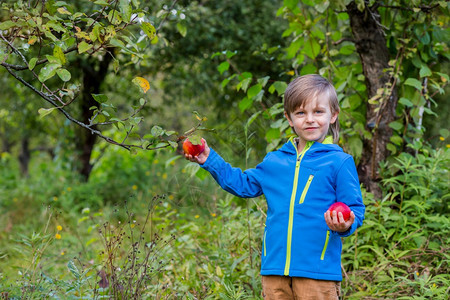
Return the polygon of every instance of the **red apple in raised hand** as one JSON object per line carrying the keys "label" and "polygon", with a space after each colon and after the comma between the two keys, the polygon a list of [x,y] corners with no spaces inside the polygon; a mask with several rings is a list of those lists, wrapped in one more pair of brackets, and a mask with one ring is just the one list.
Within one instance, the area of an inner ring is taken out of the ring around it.
{"label": "red apple in raised hand", "polygon": [[204,151],[205,147],[205,141],[202,137],[201,139],[198,143],[194,137],[192,143],[187,137],[183,143],[183,149],[185,154],[188,154],[193,156],[193,157],[197,156]]}
{"label": "red apple in raised hand", "polygon": [[336,211],[337,216],[339,212],[341,212],[345,221],[349,220],[351,211],[349,207],[345,204],[341,202],[336,202],[330,206],[328,210],[332,213],[334,212],[332,211]]}

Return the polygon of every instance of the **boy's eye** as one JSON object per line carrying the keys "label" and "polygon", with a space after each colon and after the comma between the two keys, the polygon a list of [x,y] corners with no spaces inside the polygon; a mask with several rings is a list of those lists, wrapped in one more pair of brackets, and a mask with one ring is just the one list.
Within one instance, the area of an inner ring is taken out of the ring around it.
{"label": "boy's eye", "polygon": [[299,115],[303,115],[305,113],[302,111],[300,111],[295,114]]}
{"label": "boy's eye", "polygon": [[317,110],[316,113],[323,113],[323,111],[321,110]]}

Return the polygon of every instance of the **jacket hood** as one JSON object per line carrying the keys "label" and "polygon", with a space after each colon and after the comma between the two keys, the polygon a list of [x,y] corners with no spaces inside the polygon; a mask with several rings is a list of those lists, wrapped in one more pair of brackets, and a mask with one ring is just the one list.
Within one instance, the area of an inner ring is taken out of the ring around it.
{"label": "jacket hood", "polygon": [[[313,141],[309,141],[306,146],[311,148],[308,151],[308,153],[319,152],[331,152],[335,151],[339,152],[343,152],[342,148],[337,145],[333,144],[333,140],[331,136],[327,136],[323,142],[324,143],[320,143]],[[286,153],[296,155],[298,154],[296,145],[297,145],[296,139],[295,137],[291,137],[279,150]]]}

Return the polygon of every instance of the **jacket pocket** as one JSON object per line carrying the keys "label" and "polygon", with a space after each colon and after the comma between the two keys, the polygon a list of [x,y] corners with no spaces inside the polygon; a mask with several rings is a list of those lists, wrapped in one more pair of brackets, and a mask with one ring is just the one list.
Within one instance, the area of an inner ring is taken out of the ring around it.
{"label": "jacket pocket", "polygon": [[321,255],[320,260],[324,260],[325,256],[325,255],[329,241],[330,235],[330,230],[327,230],[326,235],[325,243],[324,244]]}
{"label": "jacket pocket", "polygon": [[300,198],[299,203],[300,204],[302,204],[304,201],[306,196],[311,183],[314,177],[314,176],[315,175],[311,174],[308,179],[306,183]]}

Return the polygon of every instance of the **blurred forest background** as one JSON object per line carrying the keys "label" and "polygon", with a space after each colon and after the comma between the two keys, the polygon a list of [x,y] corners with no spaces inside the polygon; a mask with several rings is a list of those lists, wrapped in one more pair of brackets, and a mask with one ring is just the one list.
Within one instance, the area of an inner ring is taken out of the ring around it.
{"label": "blurred forest background", "polygon": [[288,83],[297,76],[316,72],[329,79],[336,87],[342,111],[339,118],[341,129],[340,146],[355,158],[367,208],[365,224],[353,235],[343,240],[343,299],[447,299],[450,290],[449,247],[449,85],[449,2],[433,0],[300,0],[206,0],[192,1],[92,0],[68,1],[0,0],[0,299],[261,299],[259,268],[266,205],[264,198],[240,199],[222,191],[205,171],[181,157],[180,142],[187,136],[201,136],[229,162],[242,169],[253,167],[269,152],[279,148],[293,133],[283,115],[283,93]]}

